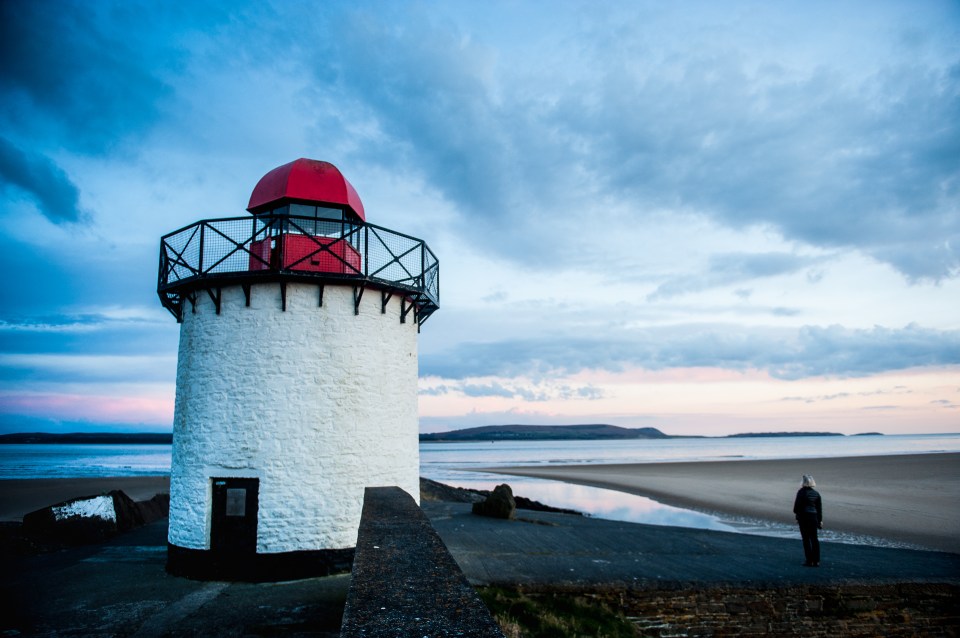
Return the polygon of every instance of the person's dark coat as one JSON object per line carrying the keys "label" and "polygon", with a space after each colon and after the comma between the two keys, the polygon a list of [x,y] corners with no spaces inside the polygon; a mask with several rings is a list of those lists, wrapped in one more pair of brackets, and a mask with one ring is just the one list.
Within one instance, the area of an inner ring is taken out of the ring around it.
{"label": "person's dark coat", "polygon": [[816,522],[818,527],[822,522],[822,503],[820,494],[814,488],[805,486],[800,489],[797,494],[794,502],[793,511],[798,521],[803,522]]}

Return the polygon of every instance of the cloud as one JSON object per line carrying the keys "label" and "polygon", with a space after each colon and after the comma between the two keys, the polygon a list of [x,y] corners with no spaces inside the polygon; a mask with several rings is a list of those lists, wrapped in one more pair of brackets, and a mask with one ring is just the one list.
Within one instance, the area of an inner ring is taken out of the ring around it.
{"label": "cloud", "polygon": [[492,383],[483,385],[477,384],[464,384],[460,387],[460,391],[465,395],[471,397],[496,397],[513,398],[516,394],[513,390],[509,390],[497,383]]}
{"label": "cloud", "polygon": [[80,221],[88,216],[80,207],[78,189],[65,172],[44,156],[36,153],[27,153],[16,147],[7,139],[0,135],[0,186],[19,188],[33,200],[42,214],[50,221],[57,224]]}
{"label": "cloud", "polygon": [[19,380],[68,382],[74,379],[83,379],[85,383],[103,381],[127,382],[134,378],[139,382],[168,381],[172,372],[176,370],[176,353],[170,353],[164,356],[154,355],[127,355],[7,354],[0,353],[0,379],[6,380],[15,379]]}
{"label": "cloud", "polygon": [[[682,275],[673,277],[658,286],[656,290],[648,296],[648,301],[655,301],[723,286],[740,284],[762,278],[794,273],[818,262],[819,259],[784,253],[728,253],[713,255],[709,258],[706,272],[693,275]],[[751,292],[742,289],[734,292],[741,298],[748,298]]]}
{"label": "cloud", "polygon": [[472,398],[491,398],[518,399],[527,402],[543,402],[555,399],[564,400],[597,400],[604,397],[603,391],[591,385],[572,386],[568,384],[556,384],[546,380],[533,381],[517,380],[517,382],[508,384],[497,381],[480,382],[474,381],[464,381],[451,383],[431,384],[419,391],[420,396],[441,396],[457,394]]}
{"label": "cloud", "polygon": [[15,395],[0,393],[0,424],[15,422],[20,419],[29,420],[51,419],[75,422],[79,420],[101,423],[148,423],[168,427],[172,421],[173,403],[172,398],[147,395],[121,397],[106,395],[81,395],[65,393],[28,393]]}
{"label": "cloud", "polygon": [[797,396],[785,397],[779,400],[785,402],[801,402],[811,404],[821,402],[834,401],[840,399],[846,399],[852,397],[865,397],[912,394],[912,391],[902,386],[898,386],[890,389],[883,389],[871,391],[862,391],[853,393],[849,392],[809,396]]}
{"label": "cloud", "polygon": [[186,59],[199,53],[200,40],[191,40],[190,35],[210,28],[230,17],[228,12],[212,3],[199,2],[188,5],[160,5],[135,1],[125,2],[82,3],[0,2],[0,90],[4,96],[7,124],[29,135],[34,142],[46,141],[81,152],[98,153],[114,150],[116,143],[131,133],[140,135],[160,116],[164,98],[170,95],[172,81],[183,68]]}
{"label": "cloud", "polygon": [[830,395],[822,395],[814,397],[786,397],[780,400],[787,402],[796,401],[807,403],[814,403],[824,401],[830,401],[847,398],[851,396],[850,393],[838,393]]}
{"label": "cloud", "polygon": [[[916,281],[947,279],[960,271],[960,55],[937,39],[946,18],[929,9],[906,22],[893,9],[877,17],[890,32],[913,35],[892,40],[860,27],[837,28],[825,11],[799,16],[792,42],[771,44],[756,27],[786,28],[789,16],[775,11],[753,16],[737,8],[743,23],[730,23],[729,13],[699,7],[693,21],[688,11],[647,4],[616,5],[599,14],[576,2],[555,7],[556,20],[517,40],[504,25],[530,17],[522,7],[494,2],[482,19],[467,8],[329,4],[321,10],[288,4],[266,7],[196,3],[187,6],[144,3],[64,4],[52,13],[41,3],[3,3],[0,86],[8,111],[6,129],[20,131],[19,148],[38,139],[80,153],[104,153],[161,125],[174,107],[198,118],[229,118],[232,112],[204,112],[204,79],[220,92],[236,88],[241,67],[272,71],[254,76],[271,87],[298,85],[283,99],[301,101],[295,125],[313,133],[299,145],[333,149],[346,160],[417,179],[455,206],[460,231],[487,239],[488,250],[515,261],[539,266],[611,257],[605,239],[613,232],[638,233],[663,210],[704,216],[732,229],[762,227],[811,246],[858,249]],[[663,296],[690,284],[677,280],[664,286]]]}
{"label": "cloud", "polygon": [[[510,137],[514,130],[504,118],[512,114],[497,107],[491,80],[493,52],[477,40],[464,37],[448,23],[441,24],[414,9],[400,24],[392,21],[377,10],[345,12],[334,21],[351,36],[339,40],[337,48],[323,50],[333,56],[315,56],[313,70],[320,83],[315,89],[319,94],[334,88],[340,91],[373,123],[371,144],[359,147],[356,153],[370,162],[410,165],[433,186],[468,212],[498,216],[511,205],[514,160]],[[391,151],[385,156],[383,144]]]}
{"label": "cloud", "polygon": [[826,327],[806,326],[797,330],[760,330],[729,326],[653,328],[605,337],[588,338],[507,340],[494,343],[465,343],[446,352],[422,356],[421,373],[447,379],[461,379],[478,376],[520,377],[540,378],[558,374],[571,374],[586,370],[604,370],[617,372],[630,368],[657,370],[672,368],[713,367],[740,370],[762,370],[779,379],[798,379],[818,376],[855,377],[915,367],[960,365],[960,331],[940,331],[909,325],[901,329],[875,328],[868,330],[830,326]]}
{"label": "cloud", "polygon": [[822,247],[856,247],[917,279],[954,276],[960,268],[960,219],[956,214],[960,201],[960,64],[955,51],[947,66],[918,68],[915,61],[864,68],[860,78],[829,68],[804,69],[772,64],[751,70],[749,61],[709,40],[698,43],[697,51],[676,52],[671,65],[659,65],[653,60],[608,59],[604,48],[595,55],[610,62],[611,70],[564,97],[564,125],[589,137],[595,177],[612,193],[652,208],[677,206],[698,211],[736,229],[760,224],[775,229],[787,238]]}
{"label": "cloud", "polygon": [[140,306],[115,306],[98,308],[89,312],[33,317],[29,319],[11,320],[0,318],[0,333],[8,332],[19,333],[85,333],[114,328],[166,324],[168,318],[162,308],[148,308]]}
{"label": "cloud", "polygon": [[[857,56],[857,64],[807,62],[787,48],[770,47],[759,56],[734,43],[738,34],[753,39],[750,17],[740,29],[730,27],[727,15],[703,13],[695,24],[681,11],[613,11],[611,16],[590,16],[568,7],[559,11],[578,22],[565,33],[546,31],[530,48],[505,46],[490,34],[425,14],[401,27],[371,12],[357,11],[346,22],[352,35],[333,59],[320,58],[314,71],[324,90],[334,88],[358,107],[390,154],[368,154],[367,159],[418,174],[456,205],[473,231],[500,236],[489,248],[515,261],[549,264],[569,249],[559,236],[575,228],[584,251],[602,250],[603,234],[642,226],[654,211],[673,210],[703,215],[731,228],[768,227],[788,239],[819,247],[858,249],[916,281],[955,277],[960,270],[960,73],[960,55],[949,49],[936,62],[914,56]],[[548,73],[536,73],[531,48],[562,51]],[[853,37],[867,48],[880,46],[872,32],[854,30]],[[618,20],[618,38],[591,37]],[[616,208],[627,217],[612,219],[607,214]]]}

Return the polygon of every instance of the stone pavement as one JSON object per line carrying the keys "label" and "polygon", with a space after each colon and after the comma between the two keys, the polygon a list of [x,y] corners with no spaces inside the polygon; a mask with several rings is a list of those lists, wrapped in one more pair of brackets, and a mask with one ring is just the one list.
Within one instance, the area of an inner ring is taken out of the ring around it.
{"label": "stone pavement", "polygon": [[794,540],[704,530],[646,525],[523,510],[516,511],[519,520],[509,521],[472,516],[469,503],[426,502],[421,506],[470,581],[475,585],[496,584],[576,585],[625,584],[642,587],[671,587],[689,584],[741,584],[753,586],[778,586],[798,584],[932,582],[960,583],[960,555],[956,554],[828,543],[823,543],[821,568],[803,568],[803,553],[799,536]]}
{"label": "stone pavement", "polygon": [[17,558],[3,557],[0,569],[0,636],[130,636],[138,638],[165,636],[235,636],[266,635],[338,637],[349,581],[349,575],[276,583],[238,583],[194,581],[165,573],[167,518],[97,545],[67,549],[55,553]]}
{"label": "stone pavement", "polygon": [[[803,568],[800,541],[711,531],[651,526],[520,510],[521,520],[510,521],[482,518],[469,513],[470,504],[424,502],[423,510],[472,584],[627,585],[650,588],[740,584],[752,587],[841,583],[960,582],[960,555],[942,553],[824,543],[822,568]],[[166,546],[166,519],[97,545],[20,558],[0,556],[0,635],[117,636],[242,636],[247,635],[338,636],[350,578],[346,575],[281,583],[235,583],[195,581],[168,575],[164,570]]]}

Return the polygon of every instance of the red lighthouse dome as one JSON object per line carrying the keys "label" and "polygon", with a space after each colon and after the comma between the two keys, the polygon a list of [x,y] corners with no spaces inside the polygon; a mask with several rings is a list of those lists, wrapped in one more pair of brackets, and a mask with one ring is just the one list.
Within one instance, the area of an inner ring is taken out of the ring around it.
{"label": "red lighthouse dome", "polygon": [[306,203],[324,205],[331,205],[348,210],[365,222],[365,215],[363,205],[355,189],[335,166],[327,162],[303,158],[294,161],[271,170],[259,180],[251,195],[247,210],[255,214],[265,212],[287,203]]}

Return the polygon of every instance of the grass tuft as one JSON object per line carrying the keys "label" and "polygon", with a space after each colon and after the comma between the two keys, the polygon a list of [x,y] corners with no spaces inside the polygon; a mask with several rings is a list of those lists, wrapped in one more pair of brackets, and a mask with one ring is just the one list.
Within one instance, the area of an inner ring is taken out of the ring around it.
{"label": "grass tuft", "polygon": [[481,597],[496,619],[508,638],[577,638],[581,637],[604,638],[632,638],[638,635],[635,627],[620,610],[612,608],[607,602],[588,595],[560,592],[524,592],[521,588],[486,587],[478,590]]}

